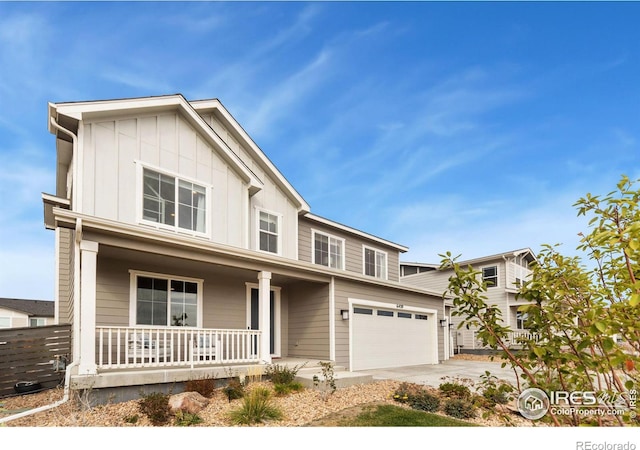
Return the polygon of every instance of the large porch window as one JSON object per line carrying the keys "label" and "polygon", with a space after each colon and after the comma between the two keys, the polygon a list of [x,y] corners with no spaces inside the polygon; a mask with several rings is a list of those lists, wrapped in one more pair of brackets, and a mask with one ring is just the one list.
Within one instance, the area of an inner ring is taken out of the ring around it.
{"label": "large porch window", "polygon": [[131,272],[132,298],[131,303],[132,325],[145,325],[183,327],[200,327],[202,297],[202,280],[190,279],[138,272]]}

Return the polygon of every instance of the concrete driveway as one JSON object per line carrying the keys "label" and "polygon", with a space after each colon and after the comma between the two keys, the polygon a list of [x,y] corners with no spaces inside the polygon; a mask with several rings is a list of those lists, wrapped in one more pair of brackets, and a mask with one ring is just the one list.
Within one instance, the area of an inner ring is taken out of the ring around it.
{"label": "concrete driveway", "polygon": [[388,379],[438,387],[442,383],[446,381],[442,377],[461,378],[467,378],[478,384],[481,380],[480,375],[488,371],[493,375],[501,379],[511,382],[515,387],[516,383],[516,377],[512,369],[508,366],[501,368],[501,362],[451,359],[437,365],[427,365],[411,366],[396,368],[367,370],[362,372],[372,375],[375,380],[381,380]]}

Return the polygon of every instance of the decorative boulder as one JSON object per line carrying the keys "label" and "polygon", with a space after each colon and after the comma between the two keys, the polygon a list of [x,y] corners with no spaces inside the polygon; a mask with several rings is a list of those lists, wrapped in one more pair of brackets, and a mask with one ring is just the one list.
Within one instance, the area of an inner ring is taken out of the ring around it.
{"label": "decorative boulder", "polygon": [[209,401],[208,399],[197,392],[183,392],[183,393],[172,395],[169,399],[169,407],[172,413],[179,411],[195,414],[200,411],[208,405]]}

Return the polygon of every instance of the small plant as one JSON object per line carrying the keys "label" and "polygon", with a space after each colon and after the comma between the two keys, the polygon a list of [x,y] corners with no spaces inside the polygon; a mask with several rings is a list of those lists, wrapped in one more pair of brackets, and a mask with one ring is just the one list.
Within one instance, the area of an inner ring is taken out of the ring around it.
{"label": "small plant", "polygon": [[474,405],[467,400],[462,399],[458,398],[449,398],[445,403],[443,408],[445,413],[450,416],[459,419],[467,419],[474,418],[476,414]]}
{"label": "small plant", "polygon": [[241,425],[248,425],[262,423],[271,420],[278,420],[282,419],[283,415],[282,411],[276,406],[272,404],[271,391],[266,388],[260,387],[254,387],[245,398],[241,407],[230,412],[229,417],[234,424]]}
{"label": "small plant", "polygon": [[289,367],[285,365],[272,364],[267,366],[265,370],[265,376],[274,384],[286,384],[293,383],[296,377],[299,370],[303,368],[305,364]]}
{"label": "small plant", "polygon": [[147,416],[153,425],[163,425],[169,422],[170,417],[169,398],[168,394],[155,392],[143,396],[143,397],[139,402],[139,408],[141,412]]}
{"label": "small plant", "polygon": [[333,364],[329,361],[330,362],[322,362],[318,362],[322,369],[322,380],[316,375],[313,376],[313,382],[316,389],[320,388],[322,399],[326,402],[329,396],[335,392],[337,388],[336,387]]}
{"label": "small plant", "polygon": [[223,391],[227,397],[229,402],[235,399],[243,398],[245,394],[245,388],[237,376],[228,380],[227,385],[223,389]]}
{"label": "small plant", "polygon": [[139,415],[135,414],[133,415],[124,417],[124,419],[125,423],[134,424],[136,424],[139,420]]}
{"label": "small plant", "polygon": [[471,391],[469,387],[459,383],[453,382],[446,382],[439,385],[439,389],[441,393],[445,396],[449,398],[458,399],[471,399]]}
{"label": "small plant", "polygon": [[245,380],[245,385],[251,383],[261,382],[264,370],[262,366],[256,365],[258,366],[252,366],[248,367]]}
{"label": "small plant", "polygon": [[208,378],[204,379],[190,380],[185,383],[185,391],[192,392],[196,392],[207,398],[211,398],[215,392],[216,384],[216,379]]}
{"label": "small plant", "polygon": [[205,422],[202,418],[196,414],[194,414],[178,410],[175,415],[175,425],[180,426],[188,426],[195,425]]}

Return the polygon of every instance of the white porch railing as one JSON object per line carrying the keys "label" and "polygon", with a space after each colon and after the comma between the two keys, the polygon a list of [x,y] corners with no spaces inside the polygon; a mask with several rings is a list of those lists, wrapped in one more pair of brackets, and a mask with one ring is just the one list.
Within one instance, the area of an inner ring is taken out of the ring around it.
{"label": "white porch railing", "polygon": [[[459,349],[464,349],[479,350],[485,348],[480,340],[477,336],[477,331],[473,330],[457,330],[456,335],[456,347]],[[520,338],[535,340],[536,342],[540,339],[539,335],[528,330],[515,330],[508,333],[507,342],[511,346],[516,347],[520,346]]]}
{"label": "white porch railing", "polygon": [[96,346],[97,346],[96,361],[98,369],[113,369],[155,367],[192,367],[196,365],[219,365],[235,363],[256,363],[260,360],[259,355],[261,332],[257,330],[224,329],[161,328],[155,327],[97,327]]}

